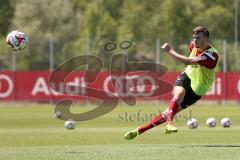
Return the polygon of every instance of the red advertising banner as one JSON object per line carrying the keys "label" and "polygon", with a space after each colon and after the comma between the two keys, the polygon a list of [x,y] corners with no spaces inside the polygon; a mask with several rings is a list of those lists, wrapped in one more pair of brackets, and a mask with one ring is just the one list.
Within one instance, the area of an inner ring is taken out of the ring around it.
{"label": "red advertising banner", "polygon": [[[42,101],[59,100],[71,98],[77,100],[84,100],[88,97],[80,96],[71,96],[79,93],[83,96],[86,91],[83,87],[69,87],[61,83],[50,86],[48,82],[48,78],[51,72],[37,71],[39,72],[27,72],[29,71],[17,72],[6,71],[4,72],[0,72],[0,100],[3,101]],[[240,73],[236,72],[237,73],[232,72],[224,73],[221,72],[217,74],[215,82],[212,88],[203,98],[205,100],[235,100],[240,99]],[[75,72],[68,76],[65,82],[66,83],[73,86],[89,86],[101,90],[105,92],[110,92],[117,96],[111,83],[111,78],[110,73],[106,72],[101,72],[98,76],[95,82],[88,84],[83,80],[84,72]],[[179,73],[173,72],[169,72],[160,78],[163,80],[168,82],[174,86],[175,79]],[[171,97],[171,91],[157,98],[164,100],[169,100]],[[140,73],[133,73],[129,76],[138,76]],[[60,94],[64,91],[70,94]],[[141,89],[146,89],[146,87]]]}

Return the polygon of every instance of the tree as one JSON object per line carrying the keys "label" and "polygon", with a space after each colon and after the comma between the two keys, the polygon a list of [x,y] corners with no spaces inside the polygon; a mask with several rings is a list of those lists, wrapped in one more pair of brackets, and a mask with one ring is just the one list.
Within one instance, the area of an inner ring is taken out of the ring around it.
{"label": "tree", "polygon": [[[160,42],[169,42],[176,50],[185,55],[189,54],[187,48],[192,36],[192,29],[197,26],[203,25],[209,28],[210,32],[211,42],[217,49],[222,47],[222,40],[227,38],[229,46],[232,46],[233,40],[233,12],[233,4],[223,0],[190,0],[170,0],[133,0],[129,1],[119,0],[57,0],[53,1],[47,0],[43,0],[39,1],[35,0],[1,0],[5,5],[0,5],[0,25],[2,25],[0,29],[5,35],[0,38],[1,42],[1,55],[6,59],[6,62],[10,62],[10,54],[4,43],[5,36],[7,31],[17,29],[26,33],[30,40],[28,47],[22,53],[17,55],[18,69],[48,70],[49,66],[49,40],[53,38],[55,46],[55,62],[58,64],[63,62],[67,59],[80,54],[85,54],[86,50],[86,44],[90,39],[91,54],[101,57],[108,67],[112,55],[121,51],[119,49],[111,52],[104,51],[104,45],[109,41],[115,41],[117,44],[123,40],[129,40],[133,42],[132,48],[127,50],[130,60],[138,60],[139,55],[143,55],[149,60],[155,61],[155,49],[156,39],[160,37]],[[162,64],[168,66],[169,70],[181,70],[184,65],[163,54],[161,56]],[[230,68],[235,70],[240,65],[236,64]],[[14,14],[13,20],[10,27],[11,14]],[[233,50],[229,50],[229,55],[233,54]]]}
{"label": "tree", "polygon": [[29,44],[24,54],[19,54],[18,58],[19,68],[22,69],[29,69],[38,70],[42,69],[47,70],[49,67],[49,43],[50,39],[53,39],[55,44],[55,51],[56,55],[55,57],[58,62],[65,58],[62,57],[63,54],[60,54],[64,45],[75,38],[74,30],[77,28],[79,23],[77,14],[75,14],[71,0],[53,0],[55,1],[47,0],[43,0],[39,1],[33,0],[21,0],[17,2],[13,22],[11,28],[13,29],[17,29],[26,33],[30,39]]}
{"label": "tree", "polygon": [[10,66],[11,61],[10,56],[11,55],[9,49],[6,44],[5,42],[5,38],[9,30],[10,24],[12,20],[14,13],[14,4],[12,0],[0,0],[0,36],[0,49],[1,47],[0,54],[0,69],[8,69],[7,66]]}
{"label": "tree", "polygon": [[206,9],[202,12],[200,12],[198,16],[194,19],[194,23],[196,24],[200,24],[208,27],[208,28],[215,39],[224,39],[231,40],[233,35],[233,24],[234,26],[233,19],[233,13],[231,12],[226,8],[220,5],[216,5],[214,6]]}
{"label": "tree", "polygon": [[87,4],[87,6],[85,10],[82,14],[82,22],[79,28],[75,32],[78,36],[77,40],[70,44],[71,48],[75,53],[77,52],[83,54],[85,54],[86,50],[86,45],[88,38],[90,41],[91,49],[90,53],[98,56],[104,61],[105,65],[105,67],[110,65],[109,64],[110,59],[111,61],[111,56],[114,52],[106,52],[104,49],[104,45],[109,41],[116,41],[117,39],[118,29],[118,25],[117,21],[120,16],[117,7],[121,7],[121,1],[104,1],[101,0],[97,1],[91,1],[93,2]]}
{"label": "tree", "polygon": [[14,7],[12,1],[13,0],[0,0],[0,27],[1,25],[0,30],[0,36],[3,35],[5,36],[7,34],[9,26],[10,26],[11,21],[14,14]]}

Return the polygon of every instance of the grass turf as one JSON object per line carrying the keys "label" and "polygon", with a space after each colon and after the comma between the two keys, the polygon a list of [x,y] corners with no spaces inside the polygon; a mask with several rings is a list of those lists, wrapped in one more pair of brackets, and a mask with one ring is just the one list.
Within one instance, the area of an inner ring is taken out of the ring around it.
{"label": "grass turf", "polygon": [[[128,130],[133,129],[139,125],[147,123],[154,114],[165,108],[163,107],[158,108],[156,104],[140,104],[134,107],[129,107],[122,105],[118,107],[113,111],[99,118],[89,121],[77,123],[76,129],[72,130],[66,130],[63,126],[63,121],[58,120],[53,118],[54,107],[50,105],[30,104],[17,104],[15,107],[10,104],[0,104],[0,159],[9,160],[37,160],[42,159],[46,160],[63,159],[79,160],[88,159],[100,159],[104,160],[111,159],[145,159],[159,159],[198,160],[205,159],[213,160],[240,159],[240,116],[240,107],[231,105],[227,106],[197,105],[180,113],[174,121],[179,130],[178,134],[168,135],[163,134],[164,126],[157,127],[131,141],[127,141],[123,139],[123,134]],[[200,125],[198,129],[189,130],[186,126],[186,119],[191,116],[198,119]],[[231,128],[220,128],[220,120],[225,117],[230,117],[233,122]],[[210,128],[206,127],[205,122],[207,117],[216,117],[218,126],[215,128]],[[74,113],[83,112],[92,108],[75,106],[72,110]]]}

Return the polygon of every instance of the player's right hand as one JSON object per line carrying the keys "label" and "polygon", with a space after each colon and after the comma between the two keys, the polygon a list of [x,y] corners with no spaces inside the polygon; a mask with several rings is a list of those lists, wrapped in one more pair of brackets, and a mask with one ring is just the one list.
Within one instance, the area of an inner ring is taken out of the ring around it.
{"label": "player's right hand", "polygon": [[172,48],[171,47],[168,43],[166,43],[161,46],[161,47],[165,52],[169,53]]}

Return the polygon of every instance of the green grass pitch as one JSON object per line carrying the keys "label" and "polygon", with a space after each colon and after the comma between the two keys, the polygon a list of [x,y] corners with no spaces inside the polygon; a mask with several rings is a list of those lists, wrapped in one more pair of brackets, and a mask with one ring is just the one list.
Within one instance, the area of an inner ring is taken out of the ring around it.
{"label": "green grass pitch", "polygon": [[[219,106],[213,105],[196,105],[182,112],[175,118],[175,123],[179,130],[178,134],[164,135],[164,126],[159,126],[142,135],[131,141],[126,141],[123,137],[125,132],[147,122],[153,115],[166,107],[166,105],[148,104],[139,104],[133,107],[129,107],[123,104],[119,106],[113,111],[99,118],[90,121],[82,122],[78,122],[75,130],[66,130],[63,126],[63,121],[58,120],[53,118],[54,106],[43,104],[18,104],[14,107],[12,103],[6,104],[0,104],[0,160],[63,160],[67,159],[72,160],[90,160],[92,159],[103,160],[176,160],[240,160],[240,107],[236,105]],[[186,118],[191,116],[198,119],[199,123],[198,129],[188,129],[186,126]],[[207,117],[215,117],[217,120],[217,128],[207,128],[205,122]],[[221,128],[220,120],[225,117],[230,117],[233,122],[231,128]],[[87,111],[92,108],[81,105],[83,107],[75,106],[71,109],[74,113]]]}

